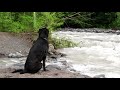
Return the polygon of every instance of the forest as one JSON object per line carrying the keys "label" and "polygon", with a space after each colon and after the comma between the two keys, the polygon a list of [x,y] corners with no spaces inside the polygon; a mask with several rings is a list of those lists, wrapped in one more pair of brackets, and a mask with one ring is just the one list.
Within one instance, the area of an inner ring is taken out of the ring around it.
{"label": "forest", "polygon": [[58,29],[59,28],[107,28],[116,29],[120,29],[120,12],[0,12],[0,31],[5,32],[13,32],[17,33],[26,32],[36,32],[39,28],[46,27],[51,31],[54,31]]}

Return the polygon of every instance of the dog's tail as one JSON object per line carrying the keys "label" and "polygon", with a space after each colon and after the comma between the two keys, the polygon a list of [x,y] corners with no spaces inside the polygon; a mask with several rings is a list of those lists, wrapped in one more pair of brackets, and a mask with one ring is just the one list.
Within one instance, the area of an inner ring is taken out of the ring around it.
{"label": "dog's tail", "polygon": [[14,71],[11,73],[15,73],[20,72],[20,74],[24,74],[26,71],[22,69],[19,69]]}

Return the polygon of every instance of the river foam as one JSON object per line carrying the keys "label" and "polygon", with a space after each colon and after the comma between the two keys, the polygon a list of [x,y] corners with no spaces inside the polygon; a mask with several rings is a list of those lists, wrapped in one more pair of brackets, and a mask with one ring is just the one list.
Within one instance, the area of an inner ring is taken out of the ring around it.
{"label": "river foam", "polygon": [[64,58],[69,62],[72,62],[73,68],[78,71],[82,73],[93,77],[93,76],[101,74],[103,74],[106,76],[104,77],[116,78],[120,77],[120,35],[113,34],[107,33],[99,33],[83,32],[79,32],[63,31],[59,31],[52,34],[53,37],[62,38],[64,37],[69,39],[74,42],[79,43],[80,43],[78,47],[68,48],[66,48],[60,49],[61,52],[66,54],[68,55]]}

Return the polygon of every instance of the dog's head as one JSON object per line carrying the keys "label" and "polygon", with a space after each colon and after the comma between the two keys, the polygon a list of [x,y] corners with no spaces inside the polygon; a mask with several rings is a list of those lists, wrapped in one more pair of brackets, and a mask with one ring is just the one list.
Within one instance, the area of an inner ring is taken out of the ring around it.
{"label": "dog's head", "polygon": [[38,34],[39,32],[39,37],[48,38],[49,32],[50,31],[46,28],[41,28],[40,30],[39,28]]}

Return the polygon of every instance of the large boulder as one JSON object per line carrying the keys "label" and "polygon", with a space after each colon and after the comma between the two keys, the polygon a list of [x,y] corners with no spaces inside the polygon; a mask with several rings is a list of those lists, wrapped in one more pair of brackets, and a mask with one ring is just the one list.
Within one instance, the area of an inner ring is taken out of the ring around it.
{"label": "large boulder", "polygon": [[49,54],[53,54],[55,51],[55,49],[53,45],[51,44],[49,44],[49,51],[48,49]]}
{"label": "large boulder", "polygon": [[24,57],[26,56],[20,53],[21,52],[17,52],[15,53],[10,53],[8,56],[8,58],[19,58]]}
{"label": "large boulder", "polygon": [[55,50],[54,46],[51,44],[49,44],[48,56],[51,58],[54,58],[55,59],[59,57],[63,57],[67,55],[62,53],[61,53]]}

